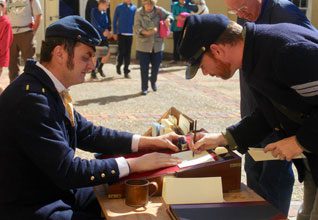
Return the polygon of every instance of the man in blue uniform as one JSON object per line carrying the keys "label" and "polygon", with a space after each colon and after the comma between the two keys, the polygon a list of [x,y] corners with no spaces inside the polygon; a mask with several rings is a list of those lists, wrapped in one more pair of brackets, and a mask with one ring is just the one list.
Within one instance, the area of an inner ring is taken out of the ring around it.
{"label": "man in blue uniform", "polygon": [[[293,189],[294,179],[292,168],[292,163],[287,161],[275,161],[255,162],[248,153],[245,156],[245,162],[244,166],[246,174],[247,185],[287,215],[289,208]],[[251,0],[247,1],[243,0],[224,0],[224,1],[229,9],[228,13],[237,15],[239,24],[244,24],[244,20],[261,24],[291,23],[303,26],[314,31],[315,29],[305,15],[289,0]],[[244,73],[240,73],[241,117],[243,118],[252,114],[257,105],[255,100],[249,89],[244,77]],[[278,138],[275,134],[271,134],[261,143],[257,145],[261,147],[271,142],[278,140]],[[277,176],[281,178],[272,178]]]}
{"label": "man in blue uniform", "polygon": [[67,219],[100,219],[100,209],[91,186],[108,183],[112,184],[130,173],[150,170],[177,164],[180,160],[166,154],[152,153],[136,158],[126,160],[122,157],[100,160],[86,160],[74,156],[77,147],[87,151],[111,154],[123,154],[149,148],[153,150],[165,148],[177,151],[177,147],[173,143],[179,136],[171,133],[160,137],[143,137],[126,132],[121,132],[102,127],[95,126],[73,109],[68,91],[70,86],[84,82],[85,74],[91,71],[94,67],[93,59],[94,53],[94,48],[101,40],[99,34],[90,23],[78,16],[68,16],[47,27],[45,40],[42,44],[40,63],[32,60],[27,61],[23,74],[12,83],[2,94],[0,98],[0,214],[0,219],[50,219],[54,220]]}
{"label": "man in blue uniform", "polygon": [[316,147],[318,132],[317,126],[318,120],[318,77],[317,73],[318,67],[317,61],[318,49],[318,33],[300,26],[291,24],[257,25],[248,22],[244,29],[239,25],[223,15],[190,16],[186,22],[179,50],[183,57],[190,62],[186,74],[188,79],[193,77],[200,67],[204,75],[216,76],[225,79],[231,78],[238,69],[242,69],[247,83],[257,102],[257,107],[253,114],[244,118],[238,123],[227,128],[224,133],[216,134],[207,134],[201,133],[196,136],[195,144],[191,148],[195,151],[200,151],[206,148],[228,145],[232,148],[236,148],[244,154],[250,146],[255,146],[267,136],[273,132],[281,139],[265,146],[265,151],[270,151],[277,158],[288,161],[304,152],[306,159],[293,160],[299,172],[299,180],[304,182],[304,202],[298,214],[298,220],[318,218],[318,196],[316,192],[318,184],[318,173],[315,171],[318,167],[317,155],[318,151]]}

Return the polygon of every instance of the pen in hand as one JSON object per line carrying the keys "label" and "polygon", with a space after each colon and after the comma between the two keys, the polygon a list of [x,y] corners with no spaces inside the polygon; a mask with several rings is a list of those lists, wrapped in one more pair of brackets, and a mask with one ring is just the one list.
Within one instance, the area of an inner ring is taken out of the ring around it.
{"label": "pen in hand", "polygon": [[[194,133],[193,139],[193,143],[195,143],[196,138],[197,126],[197,120],[194,120],[194,129],[193,133]],[[193,150],[192,154],[193,158],[195,154]]]}

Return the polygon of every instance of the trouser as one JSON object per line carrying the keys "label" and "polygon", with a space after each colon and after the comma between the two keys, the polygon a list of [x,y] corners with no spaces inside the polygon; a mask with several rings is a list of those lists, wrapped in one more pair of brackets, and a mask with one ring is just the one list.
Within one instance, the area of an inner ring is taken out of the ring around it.
{"label": "trouser", "polygon": [[[102,220],[101,213],[101,209],[96,198],[92,187],[86,187],[88,188],[83,188],[76,190],[75,195],[75,201],[67,201],[59,200],[57,206],[51,211],[47,217],[47,219],[52,220],[61,220],[59,219],[68,220]],[[44,208],[46,207],[42,207],[42,209]],[[52,204],[48,205],[51,206]]]}
{"label": "trouser", "polygon": [[[98,69],[102,70],[103,65],[102,61],[102,57],[98,57],[96,61],[96,69],[100,70]],[[103,46],[108,47],[109,45],[107,38],[106,40],[102,40],[100,44],[99,45],[99,46]]]}
{"label": "trouser", "polygon": [[[292,168],[292,162],[276,160],[277,161],[270,161],[256,162],[251,158],[249,154],[246,154],[245,159],[245,167],[247,183],[248,186],[265,199],[272,204],[283,213],[287,216],[289,210],[291,198],[293,190],[294,180],[294,176]],[[277,141],[279,138],[274,134],[265,139],[260,145],[264,147],[269,143]]]}
{"label": "trouser", "polygon": [[178,50],[178,46],[179,40],[180,39],[182,35],[182,31],[177,31],[173,32],[173,41],[174,45],[173,52],[173,57],[174,61],[179,61],[180,59],[180,55]]}
{"label": "trouser", "polygon": [[146,91],[148,90],[149,72],[149,64],[151,64],[151,71],[150,82],[153,84],[155,84],[157,80],[157,76],[159,71],[160,64],[162,60],[162,51],[156,53],[154,52],[150,53],[138,51],[138,55],[140,63],[141,76],[141,80],[142,82],[141,87],[142,91]]}
{"label": "trouser", "polygon": [[102,220],[105,218],[101,217],[101,209],[99,204],[95,195],[92,187],[83,188],[74,190],[72,194],[63,195],[66,197],[46,204],[27,205],[17,206],[5,208],[5,210],[0,209],[1,220],[23,219],[42,220]]}
{"label": "trouser", "polygon": [[298,211],[297,220],[318,220],[318,198],[317,187],[314,182],[310,169],[308,165],[307,160],[304,160],[306,168],[304,182],[304,194],[303,203],[299,209]]}
{"label": "trouser", "polygon": [[291,162],[285,161],[272,161],[256,162],[246,153],[245,160],[245,168],[247,181],[247,185],[257,193],[265,199],[272,204],[283,213],[287,216],[289,210],[291,198],[293,190],[294,179]]}
{"label": "trouser", "polygon": [[10,48],[10,57],[9,70],[9,74],[10,82],[12,82],[19,74],[19,62],[19,60],[18,62],[20,50],[21,51],[21,55],[24,61],[31,58],[35,55],[35,49],[34,40],[33,42],[34,35],[33,31],[29,31],[25,32],[16,34],[13,35],[13,41]]}
{"label": "trouser", "polygon": [[124,72],[125,74],[129,72],[129,67],[131,59],[131,50],[133,37],[131,36],[122,35],[118,35],[118,48],[117,65],[119,69],[124,62]]}

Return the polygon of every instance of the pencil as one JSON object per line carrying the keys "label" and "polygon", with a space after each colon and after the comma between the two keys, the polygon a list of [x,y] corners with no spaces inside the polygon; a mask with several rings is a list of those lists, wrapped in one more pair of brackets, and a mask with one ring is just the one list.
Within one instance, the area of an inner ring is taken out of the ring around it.
{"label": "pencil", "polygon": [[[195,143],[196,138],[197,126],[197,120],[195,120],[194,123],[194,129],[193,134],[194,132],[193,142]],[[193,150],[192,155],[194,158],[194,154],[195,154]]]}

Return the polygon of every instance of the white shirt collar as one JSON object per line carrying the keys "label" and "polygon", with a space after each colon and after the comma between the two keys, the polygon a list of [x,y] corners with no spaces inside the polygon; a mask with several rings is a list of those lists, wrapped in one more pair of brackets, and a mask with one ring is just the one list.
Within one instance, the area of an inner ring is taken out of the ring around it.
{"label": "white shirt collar", "polygon": [[44,71],[49,77],[52,81],[55,87],[58,92],[59,93],[60,93],[65,90],[67,90],[64,86],[52,73],[53,72],[51,72],[41,64],[38,62],[36,62],[36,65]]}

